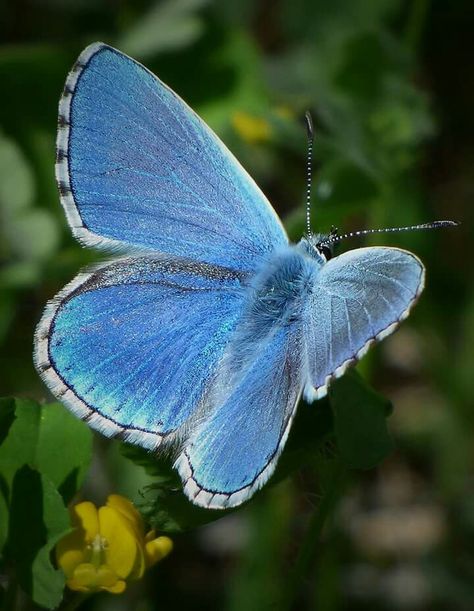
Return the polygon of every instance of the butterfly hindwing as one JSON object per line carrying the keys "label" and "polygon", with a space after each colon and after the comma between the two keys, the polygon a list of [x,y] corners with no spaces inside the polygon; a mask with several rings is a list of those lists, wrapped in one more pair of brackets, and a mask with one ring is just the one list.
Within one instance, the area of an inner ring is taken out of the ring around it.
{"label": "butterfly hindwing", "polygon": [[[256,338],[253,347],[249,341],[242,348],[253,355],[226,392],[211,394],[211,398],[221,397],[209,410],[207,416],[189,439],[176,464],[185,485],[184,491],[195,504],[211,508],[225,508],[241,504],[266,482],[273,472],[278,458],[286,441],[302,387],[301,340],[298,323],[277,326],[267,339]],[[222,378],[227,379],[228,373],[224,364]]]}
{"label": "butterfly hindwing", "polygon": [[309,372],[309,379],[305,387],[305,398],[311,400],[325,396],[330,379],[338,377],[365,354],[372,343],[389,335],[408,314],[424,287],[424,267],[420,260],[412,254],[401,249],[385,247],[372,247],[352,250],[330,260],[323,266],[314,281],[314,285],[307,301],[304,319],[304,332]]}
{"label": "butterfly hindwing", "polygon": [[35,359],[38,370],[54,394],[64,402],[71,410],[108,436],[120,435],[128,440],[150,448],[157,447],[164,438],[170,439],[186,422],[196,409],[203,397],[240,312],[242,301],[241,274],[209,265],[171,259],[142,257],[136,259],[126,258],[105,265],[90,273],[81,274],[54,299],[50,302],[37,329]]}
{"label": "butterfly hindwing", "polygon": [[84,49],[68,78],[60,106],[56,172],[63,204],[75,236],[86,245],[123,249],[133,246],[241,270],[251,270],[262,255],[287,242],[286,234],[275,212],[254,182],[217,137],[181,99],[141,64],[107,45],[96,43]]}

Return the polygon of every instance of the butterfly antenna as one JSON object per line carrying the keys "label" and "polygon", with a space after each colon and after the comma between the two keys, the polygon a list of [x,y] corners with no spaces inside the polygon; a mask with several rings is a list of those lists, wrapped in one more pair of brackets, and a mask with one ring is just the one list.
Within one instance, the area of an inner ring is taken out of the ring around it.
{"label": "butterfly antenna", "polygon": [[307,235],[311,235],[311,199],[312,177],[312,158],[314,138],[314,129],[312,117],[309,111],[305,111],[305,119],[307,135],[307,164],[306,168],[307,172],[306,179],[306,229]]}
{"label": "butterfly antenna", "polygon": [[332,245],[348,238],[378,233],[386,233],[419,230],[428,230],[446,227],[454,227],[459,225],[460,223],[456,221],[446,220],[439,221],[436,221],[429,223],[420,224],[411,226],[375,229],[361,230],[338,235],[332,232],[327,239],[323,240],[318,246],[327,246]]}

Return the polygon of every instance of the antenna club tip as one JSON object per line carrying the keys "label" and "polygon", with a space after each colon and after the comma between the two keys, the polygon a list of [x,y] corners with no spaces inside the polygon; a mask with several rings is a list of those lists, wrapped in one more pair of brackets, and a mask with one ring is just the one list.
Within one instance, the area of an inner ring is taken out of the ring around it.
{"label": "antenna club tip", "polygon": [[304,117],[305,118],[306,128],[308,136],[308,138],[313,139],[314,135],[314,126],[312,116],[310,111],[306,110]]}
{"label": "antenna club tip", "polygon": [[456,227],[460,225],[461,223],[457,221],[449,220],[437,220],[439,221],[434,221],[423,225],[419,228],[433,229],[440,228],[452,227]]}

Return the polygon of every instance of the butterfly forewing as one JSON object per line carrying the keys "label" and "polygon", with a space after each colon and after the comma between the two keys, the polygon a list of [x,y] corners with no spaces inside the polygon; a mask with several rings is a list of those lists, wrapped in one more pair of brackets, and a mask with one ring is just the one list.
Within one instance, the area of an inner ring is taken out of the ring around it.
{"label": "butterfly forewing", "polygon": [[241,270],[253,270],[261,256],[287,241],[285,232],[276,214],[260,190],[218,138],[180,98],[142,65],[118,51],[101,43],[97,43],[84,50],[68,78],[61,103],[57,144],[58,151],[57,176],[63,204],[74,233],[84,244],[125,250],[138,247]]}

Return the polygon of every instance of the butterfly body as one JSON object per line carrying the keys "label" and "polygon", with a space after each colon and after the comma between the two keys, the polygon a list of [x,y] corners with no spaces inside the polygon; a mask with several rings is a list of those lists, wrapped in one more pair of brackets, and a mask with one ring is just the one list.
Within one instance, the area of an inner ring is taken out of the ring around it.
{"label": "butterfly body", "polygon": [[330,382],[364,355],[371,343],[392,333],[417,300],[424,286],[424,266],[414,254],[393,247],[359,248],[330,259],[318,236],[306,236],[297,245],[290,244],[280,220],[262,193],[222,143],[185,103],[143,66],[109,46],[97,42],[83,51],[67,80],[59,111],[56,173],[62,202],[73,233],[83,245],[106,249],[117,257],[81,273],[48,303],[35,335],[35,366],[55,396],[98,431],[156,451],[163,446],[172,450],[187,496],[198,505],[211,508],[233,507],[245,501],[267,481],[285,444],[300,395],[311,402],[326,395]]}
{"label": "butterfly body", "polygon": [[[284,325],[297,318],[301,318],[306,297],[313,284],[313,279],[322,263],[321,259],[312,259],[302,251],[299,245],[290,245],[275,252],[250,279],[249,285],[248,306],[250,317],[254,322],[256,327],[264,329],[268,324],[272,325],[277,324]],[[258,328],[255,333],[259,333]]]}

